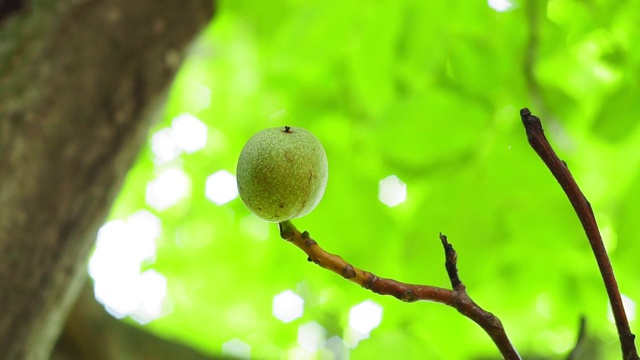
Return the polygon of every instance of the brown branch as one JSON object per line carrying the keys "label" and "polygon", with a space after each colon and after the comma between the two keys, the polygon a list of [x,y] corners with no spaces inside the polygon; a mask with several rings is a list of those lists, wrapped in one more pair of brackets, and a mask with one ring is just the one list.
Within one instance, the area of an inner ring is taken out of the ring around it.
{"label": "brown branch", "polygon": [[598,228],[596,220],[590,204],[576,183],[564,161],[560,160],[546,138],[539,118],[533,115],[527,108],[520,109],[520,115],[530,144],[546,165],[559,183],[570,201],[584,229],[594,254],[605,285],[608,296],[611,304],[623,354],[623,359],[639,359],[634,341],[635,335],[631,332],[613,270]]}
{"label": "brown branch", "polygon": [[357,268],[343,260],[340,256],[326,252],[309,235],[307,231],[299,232],[290,220],[280,223],[280,234],[282,238],[294,244],[308,255],[308,260],[380,295],[391,295],[404,302],[427,301],[438,302],[455,308],[461,313],[480,325],[491,338],[505,359],[520,359],[519,355],[508,338],[501,322],[495,315],[482,309],[468,295],[465,287],[458,277],[457,270],[457,254],[445,236],[440,233],[440,238],[444,247],[446,260],[445,265],[454,290],[446,289],[432,286],[408,284],[394,280],[379,277],[369,272]]}

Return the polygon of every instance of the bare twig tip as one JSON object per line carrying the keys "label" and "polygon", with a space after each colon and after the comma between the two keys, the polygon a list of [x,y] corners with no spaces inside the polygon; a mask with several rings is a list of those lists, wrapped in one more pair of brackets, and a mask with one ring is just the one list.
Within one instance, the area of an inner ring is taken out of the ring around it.
{"label": "bare twig tip", "polygon": [[582,224],[597,262],[610,302],[619,338],[624,359],[640,359],[635,346],[634,339],[627,335],[631,333],[628,319],[622,304],[621,294],[601,235],[590,204],[575,181],[565,162],[560,160],[546,138],[539,118],[531,114],[526,107],[519,111],[530,145],[540,157],[561,186],[571,203]]}
{"label": "bare twig tip", "polygon": [[442,241],[443,245],[447,245],[448,244],[447,237],[447,236],[441,233],[439,235],[440,240]]}

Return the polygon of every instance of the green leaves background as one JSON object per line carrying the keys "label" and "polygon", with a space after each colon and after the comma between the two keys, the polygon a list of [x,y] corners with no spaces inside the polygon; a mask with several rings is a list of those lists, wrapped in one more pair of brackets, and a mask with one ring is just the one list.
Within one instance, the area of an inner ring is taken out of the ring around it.
{"label": "green leaves background", "polygon": [[[213,354],[220,353],[224,342],[237,338],[251,346],[252,359],[331,358],[328,352],[305,353],[297,350],[298,327],[313,320],[325,328],[327,337],[345,335],[350,307],[370,298],[384,308],[382,324],[348,353],[351,359],[392,358],[469,359],[499,357],[497,350],[480,328],[450,308],[434,303],[407,304],[368,292],[308,262],[301,252],[278,238],[277,225],[264,223],[249,213],[238,198],[220,207],[205,198],[205,178],[220,169],[235,173],[235,162],[246,139],[265,127],[292,125],[308,128],[323,142],[329,161],[329,184],[319,208],[294,224],[310,233],[325,249],[374,274],[403,281],[449,287],[438,232],[444,232],[458,251],[460,275],[472,298],[500,317],[519,352],[560,359],[574,344],[580,315],[587,316],[590,335],[600,339],[601,358],[616,358],[619,353],[614,325],[607,318],[608,305],[602,281],[582,229],[560,187],[528,145],[517,112],[524,106],[542,118],[546,133],[591,202],[608,245],[623,295],[639,301],[640,174],[639,81],[640,48],[637,21],[640,16],[640,2],[574,1],[518,2],[507,12],[497,12],[484,2],[352,1],[221,1],[214,21],[198,41],[175,82],[156,131],[166,127],[180,114],[191,113],[209,126],[207,147],[163,165],[155,165],[153,152],[147,146],[130,174],[110,217],[116,219],[146,208],[163,221],[155,262],[146,265],[167,277],[169,314],[145,326],[151,331],[173,337]],[[161,213],[146,205],[145,188],[161,169],[178,166],[190,176],[190,195]],[[289,288],[305,298],[303,317],[285,325],[271,314],[273,296]],[[407,201],[391,209],[378,200],[378,181],[394,174],[407,184]]]}

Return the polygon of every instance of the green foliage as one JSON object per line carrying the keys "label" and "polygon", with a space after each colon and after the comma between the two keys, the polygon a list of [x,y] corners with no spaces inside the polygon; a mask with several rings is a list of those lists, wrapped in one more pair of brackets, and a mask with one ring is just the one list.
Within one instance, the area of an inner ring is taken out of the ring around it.
{"label": "green foliage", "polygon": [[[285,125],[300,126],[312,131],[324,145],[329,163],[329,181],[324,198],[314,212],[294,222],[328,250],[375,274],[407,282],[449,287],[438,232],[445,233],[458,252],[460,275],[474,301],[499,316],[520,353],[560,358],[574,345],[580,315],[587,315],[589,334],[602,338],[605,358],[619,357],[616,330],[607,318],[607,297],[584,233],[560,187],[527,144],[517,111],[524,106],[541,117],[548,136],[591,202],[608,245],[622,293],[634,301],[640,300],[640,269],[637,265],[640,230],[640,129],[638,125],[639,1],[622,2],[556,0],[542,5],[520,3],[508,12],[497,12],[483,2],[359,1],[221,1],[216,18],[196,45],[175,82],[157,130],[170,126],[174,116],[191,113],[209,126],[207,147],[158,166],[148,146],[129,176],[111,215],[120,219],[142,208],[154,212],[163,222],[155,262],[147,265],[167,277],[170,313],[146,326],[152,331],[187,342],[207,352],[220,353],[222,344],[236,337],[250,345],[253,359],[298,358],[298,327],[313,320],[326,329],[326,338],[346,336],[350,308],[370,298],[384,308],[382,324],[350,351],[350,359],[393,358],[462,359],[499,356],[496,349],[482,329],[450,308],[435,303],[402,303],[390,297],[380,297],[310,263],[301,252],[279,238],[277,226],[253,217],[238,198],[221,206],[205,199],[205,178],[221,169],[233,173],[242,146],[251,135],[262,128]],[[162,169],[181,167],[190,178],[190,194],[168,210],[156,211],[145,203],[145,187]],[[303,317],[283,324],[272,315],[273,296],[289,288],[305,298]],[[379,180],[395,174],[407,185],[407,201],[390,208],[378,200]]]}

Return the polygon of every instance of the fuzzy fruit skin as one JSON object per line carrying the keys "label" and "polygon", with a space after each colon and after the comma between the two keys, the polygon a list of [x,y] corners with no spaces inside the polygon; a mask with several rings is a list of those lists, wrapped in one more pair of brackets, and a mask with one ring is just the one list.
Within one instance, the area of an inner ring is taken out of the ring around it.
{"label": "fuzzy fruit skin", "polygon": [[263,129],[250,138],[242,150],[238,161],[236,174],[240,197],[249,210],[262,219],[273,222],[280,222],[306,215],[317,206],[324,193],[328,177],[328,165],[326,155],[320,142],[310,131],[297,127],[283,127]]}

